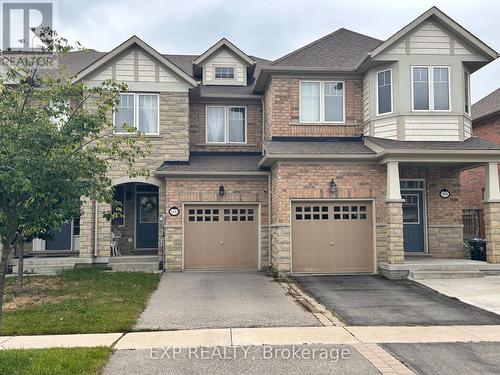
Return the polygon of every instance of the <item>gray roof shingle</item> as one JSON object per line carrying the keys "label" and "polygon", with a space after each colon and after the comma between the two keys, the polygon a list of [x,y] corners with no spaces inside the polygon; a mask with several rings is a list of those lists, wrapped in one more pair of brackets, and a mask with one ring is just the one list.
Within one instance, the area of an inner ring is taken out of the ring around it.
{"label": "gray roof shingle", "polygon": [[247,172],[265,171],[267,170],[258,166],[259,161],[262,159],[262,155],[254,153],[250,154],[240,153],[225,153],[217,154],[195,153],[191,153],[189,162],[180,162],[166,161],[157,169],[158,171],[179,172],[228,172]]}
{"label": "gray roof shingle", "polygon": [[387,150],[429,150],[427,151],[438,150],[500,150],[500,146],[476,137],[471,137],[464,141],[401,141],[371,137],[364,137],[368,140]]}
{"label": "gray roof shingle", "polygon": [[383,41],[342,28],[290,53],[276,60],[271,64],[272,66],[303,67],[346,68],[354,68],[362,59],[367,54],[383,42]]}
{"label": "gray roof shingle", "polygon": [[472,108],[472,115],[473,121],[484,116],[500,111],[500,88],[499,88],[472,105],[471,110]]}
{"label": "gray roof shingle", "polygon": [[293,154],[300,155],[304,154],[308,155],[343,154],[374,154],[375,152],[363,144],[361,138],[355,140],[351,139],[340,140],[342,139],[306,140],[273,140],[264,142],[264,147],[267,154],[279,155],[280,154],[289,155]]}

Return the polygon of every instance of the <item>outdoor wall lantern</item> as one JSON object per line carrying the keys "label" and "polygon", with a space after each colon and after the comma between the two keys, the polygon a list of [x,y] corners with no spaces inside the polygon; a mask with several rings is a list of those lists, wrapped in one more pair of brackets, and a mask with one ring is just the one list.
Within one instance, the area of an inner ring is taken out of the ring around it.
{"label": "outdoor wall lantern", "polygon": [[223,185],[220,185],[219,188],[219,195],[222,196],[225,194],[225,189]]}
{"label": "outdoor wall lantern", "polygon": [[337,194],[337,185],[332,177],[332,180],[330,182],[330,189],[331,193],[335,194],[336,192]]}

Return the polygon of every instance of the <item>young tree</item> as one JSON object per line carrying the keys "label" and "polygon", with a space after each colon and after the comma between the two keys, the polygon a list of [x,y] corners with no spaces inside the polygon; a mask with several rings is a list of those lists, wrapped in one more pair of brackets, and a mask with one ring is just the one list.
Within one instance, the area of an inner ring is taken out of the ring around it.
{"label": "young tree", "polygon": [[[116,105],[120,92],[126,91],[126,86],[117,82],[107,81],[96,87],[88,87],[76,81],[61,67],[55,71],[42,71],[38,65],[8,67],[8,73],[0,78],[0,329],[1,333],[1,315],[8,259],[16,243],[30,237],[48,235],[72,218],[79,216],[82,197],[100,202],[113,203],[113,189],[107,175],[112,163],[125,163],[131,176],[148,173],[134,167],[135,160],[149,154],[149,145],[141,133],[128,129],[132,134],[124,136],[114,136],[111,112]],[[45,30],[41,37],[45,44],[42,52],[65,54],[72,48],[64,38],[60,38],[52,30]],[[107,216],[110,220],[113,215],[110,211]]]}

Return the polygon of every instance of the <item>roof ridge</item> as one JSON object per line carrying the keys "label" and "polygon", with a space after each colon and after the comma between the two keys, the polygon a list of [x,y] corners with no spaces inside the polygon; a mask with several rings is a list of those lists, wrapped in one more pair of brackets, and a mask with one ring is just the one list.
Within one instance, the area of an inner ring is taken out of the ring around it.
{"label": "roof ridge", "polygon": [[365,37],[372,39],[375,41],[382,42],[382,41],[376,38],[347,29],[347,28],[342,27],[326,35],[307,44],[273,61],[270,65],[275,65],[287,58],[305,50],[314,46],[321,42],[345,31]]}

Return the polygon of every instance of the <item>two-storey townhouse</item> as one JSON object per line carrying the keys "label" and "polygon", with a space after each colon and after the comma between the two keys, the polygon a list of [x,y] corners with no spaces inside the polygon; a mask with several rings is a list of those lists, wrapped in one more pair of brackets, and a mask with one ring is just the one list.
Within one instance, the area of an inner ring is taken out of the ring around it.
{"label": "two-storey townhouse", "polygon": [[122,95],[114,116],[119,134],[119,124],[125,122],[145,132],[155,146],[152,156],[139,162],[151,170],[152,177],[130,179],[119,165],[111,171],[118,199],[124,202],[124,217],[111,224],[101,217],[107,207],[86,201],[79,225],[80,238],[79,261],[110,263],[118,270],[117,259],[110,257],[110,234],[120,232],[119,248],[123,256],[119,260],[132,270],[144,255],[161,255],[165,270],[273,269],[279,274],[380,272],[391,277],[402,276],[405,257],[415,255],[439,258],[463,258],[459,171],[485,164],[487,172],[485,204],[489,262],[500,263],[500,195],[496,162],[500,162],[500,147],[471,137],[470,98],[470,74],[498,57],[495,51],[436,8],[432,8],[383,42],[342,28],[273,62],[247,55],[225,38],[200,55],[162,55],[135,36],[105,55],[91,51],[87,61],[73,53],[70,59],[79,78],[91,85],[109,78],[128,83],[130,91]]}

